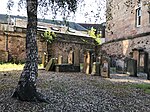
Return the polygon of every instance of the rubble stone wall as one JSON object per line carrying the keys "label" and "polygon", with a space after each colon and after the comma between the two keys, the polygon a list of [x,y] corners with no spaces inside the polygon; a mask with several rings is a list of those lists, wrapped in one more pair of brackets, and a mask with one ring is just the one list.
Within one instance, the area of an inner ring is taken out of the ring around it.
{"label": "rubble stone wall", "polygon": [[132,51],[132,49],[137,48],[144,48],[146,52],[147,51],[149,54],[150,52],[150,35],[145,36],[131,39],[126,39],[118,41],[117,40],[112,42],[103,44],[104,45],[99,46],[99,50],[97,51],[101,51],[101,50],[105,51],[108,55],[123,56],[129,56],[129,55]]}

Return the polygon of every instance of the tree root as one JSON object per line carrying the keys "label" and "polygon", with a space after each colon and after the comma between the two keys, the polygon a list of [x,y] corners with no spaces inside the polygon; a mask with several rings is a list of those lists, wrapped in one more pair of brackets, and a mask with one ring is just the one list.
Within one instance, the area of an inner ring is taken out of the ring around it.
{"label": "tree root", "polygon": [[50,101],[49,98],[44,95],[43,94],[39,92],[35,92],[34,95],[31,95],[35,97],[31,98],[27,98],[22,96],[20,96],[20,93],[19,95],[17,91],[15,91],[12,96],[12,98],[17,98],[18,100],[32,102],[41,102],[48,103],[49,105]]}
{"label": "tree root", "polygon": [[36,96],[37,100],[41,102],[50,103],[50,102],[49,98],[42,94],[43,93],[37,92],[36,91]]}

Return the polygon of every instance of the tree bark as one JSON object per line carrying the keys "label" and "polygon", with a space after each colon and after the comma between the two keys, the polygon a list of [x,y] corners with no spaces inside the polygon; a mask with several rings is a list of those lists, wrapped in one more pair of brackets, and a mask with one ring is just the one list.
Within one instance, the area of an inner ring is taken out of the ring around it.
{"label": "tree bark", "polygon": [[38,1],[36,0],[26,0],[27,4],[27,11],[28,21],[27,25],[26,40],[26,62],[23,70],[21,74],[20,79],[14,93],[12,97],[15,97],[19,99],[19,100],[26,101],[43,101],[48,102],[47,98],[45,97],[41,94],[36,91],[36,83],[38,72],[38,55],[37,38],[36,40],[37,34],[37,11]]}

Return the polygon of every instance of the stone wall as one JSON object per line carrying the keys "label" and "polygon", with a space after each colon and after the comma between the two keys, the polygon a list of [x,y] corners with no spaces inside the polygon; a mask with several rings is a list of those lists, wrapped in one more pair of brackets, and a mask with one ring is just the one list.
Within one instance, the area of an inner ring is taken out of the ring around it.
{"label": "stone wall", "polygon": [[[78,36],[74,34],[75,35],[60,33],[56,33],[56,38],[52,44],[49,44],[43,40],[41,36],[44,32],[45,31],[38,31],[37,44],[38,42],[38,50],[39,62],[41,62],[44,52],[48,54],[51,57],[57,58],[59,54],[63,56],[63,63],[67,63],[67,60],[69,52],[72,49],[79,49],[80,51],[80,61],[83,62],[83,52],[87,49],[94,49],[94,44],[93,46],[94,40],[90,37]],[[9,61],[7,60],[14,62],[24,62],[25,60],[26,55],[25,52],[25,45],[26,39],[25,41],[26,33],[25,34],[26,30],[25,28],[18,28],[13,31],[8,32],[0,31],[0,61]],[[7,46],[9,47],[6,47]],[[10,55],[7,55],[8,54]]]}
{"label": "stone wall", "polygon": [[130,39],[114,41],[106,43],[100,46],[99,45],[99,49],[98,51],[104,50],[102,51],[104,51],[109,55],[114,55],[118,57],[121,56],[121,57],[123,56],[127,56],[125,57],[129,56],[132,51],[132,49],[137,48],[144,48],[146,52],[147,51],[149,54],[150,52],[150,35],[146,35],[148,36],[144,36]]}
{"label": "stone wall", "polygon": [[90,37],[86,37],[73,35],[70,35],[58,33],[56,38],[54,42],[53,43],[48,45],[48,51],[50,56],[51,54],[51,57],[59,58],[58,57],[60,54],[63,58],[63,63],[68,63],[68,55],[71,50],[79,49],[80,51],[80,62],[83,63],[84,55],[84,51],[86,51],[88,49],[93,49],[95,48],[93,42],[94,44],[94,40]]}
{"label": "stone wall", "polygon": [[144,0],[140,0],[142,1],[140,7],[141,5],[141,25],[139,26],[136,25],[136,10],[138,7],[138,0],[107,0],[107,13],[106,32],[106,43],[105,43],[100,46],[98,51],[104,50],[107,54],[111,55],[115,55],[119,57],[125,56],[129,56],[129,55],[132,51],[132,49],[141,47],[142,48],[143,48],[150,53],[150,24],[149,19],[148,6],[144,6],[143,1]]}
{"label": "stone wall", "polygon": [[[23,33],[19,32],[6,32],[0,31],[0,47],[1,45],[0,50],[0,61],[7,62],[7,61],[18,62],[16,63],[20,62],[24,62],[26,57],[25,44],[26,40],[25,39],[26,34],[22,32]],[[45,42],[42,42],[38,40],[38,44],[39,60],[40,62],[43,54],[43,53],[47,51],[47,46]]]}
{"label": "stone wall", "polygon": [[137,27],[136,24],[136,10],[138,6],[137,3],[138,0],[107,0],[107,8],[109,9],[107,15],[106,33],[106,41],[114,40],[116,39],[125,38],[131,36],[132,36],[143,33],[149,32],[150,25],[149,20],[149,13],[146,11],[148,11],[148,7],[143,5],[143,1],[142,0],[141,9],[142,9],[141,14],[141,25]]}
{"label": "stone wall", "polygon": [[5,51],[5,38],[2,31],[1,33],[0,31],[0,51]]}

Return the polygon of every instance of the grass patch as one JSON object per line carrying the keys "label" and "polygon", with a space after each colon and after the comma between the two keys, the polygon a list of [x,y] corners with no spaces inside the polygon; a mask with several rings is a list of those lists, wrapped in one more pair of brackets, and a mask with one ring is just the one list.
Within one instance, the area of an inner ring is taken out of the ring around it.
{"label": "grass patch", "polygon": [[145,93],[150,94],[150,84],[133,84],[129,86],[132,87],[139,89],[142,89]]}
{"label": "grass patch", "polygon": [[5,64],[0,64],[0,71],[4,71],[17,70],[22,70],[24,66],[24,64],[17,64],[7,63],[3,63]]}
{"label": "grass patch", "polygon": [[113,73],[111,74],[116,73],[116,67],[110,67],[110,73]]}
{"label": "grass patch", "polygon": [[[6,63],[2,63],[4,64],[0,64],[0,71],[6,71],[19,70],[23,70],[23,68],[25,64],[18,64]],[[43,68],[43,66],[44,65],[40,64],[39,63],[38,68]]]}

